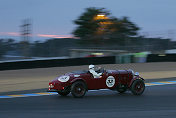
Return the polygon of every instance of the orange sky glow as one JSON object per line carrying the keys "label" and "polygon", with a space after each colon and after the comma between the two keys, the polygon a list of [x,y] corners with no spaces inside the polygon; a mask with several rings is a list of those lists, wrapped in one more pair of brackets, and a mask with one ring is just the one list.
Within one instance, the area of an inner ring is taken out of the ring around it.
{"label": "orange sky glow", "polygon": [[[51,38],[75,38],[73,36],[69,35],[57,35],[43,34],[36,34],[32,36],[42,37]],[[0,32],[0,35],[5,36],[20,36],[20,33],[14,32]]]}
{"label": "orange sky glow", "polygon": [[43,34],[37,34],[38,37],[42,37],[55,38],[74,38],[72,36],[68,35],[55,35]]}
{"label": "orange sky glow", "polygon": [[16,32],[0,32],[0,35],[11,36],[20,36],[20,34]]}

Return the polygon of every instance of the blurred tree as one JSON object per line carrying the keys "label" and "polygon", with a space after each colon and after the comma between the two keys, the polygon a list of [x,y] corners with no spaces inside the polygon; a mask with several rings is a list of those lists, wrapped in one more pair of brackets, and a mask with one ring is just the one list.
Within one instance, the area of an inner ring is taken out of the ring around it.
{"label": "blurred tree", "polygon": [[127,37],[136,36],[137,34],[138,29],[139,31],[139,27],[138,27],[133,23],[130,21],[128,17],[124,17],[120,19],[114,18],[113,20],[112,18],[113,25],[112,23],[109,27],[110,30],[112,30],[111,35],[112,36],[119,37],[117,36],[123,37]]}
{"label": "blurred tree", "polygon": [[4,44],[7,52],[8,51],[15,49],[14,48],[15,40],[10,38],[11,39],[6,39],[8,40],[4,42]]}
{"label": "blurred tree", "polygon": [[23,58],[28,59],[26,58],[30,58],[30,43],[27,41],[20,41],[19,44],[19,51],[23,57]]}
{"label": "blurred tree", "polygon": [[78,46],[77,44],[77,40],[75,39],[68,38],[64,38],[62,39],[51,39],[44,42],[41,42],[37,41],[32,44],[31,49],[31,55],[37,57],[50,57],[63,56],[67,56],[69,55],[69,51],[68,51],[71,47],[71,49],[76,47]]}
{"label": "blurred tree", "polygon": [[5,54],[6,50],[5,52],[5,47],[2,39],[0,39],[0,58],[3,58],[1,57]]}
{"label": "blurred tree", "polygon": [[0,39],[0,58],[2,58],[2,56],[6,54],[7,51],[12,50],[13,44],[14,44],[14,40],[12,39],[5,39],[7,40],[3,39]]}
{"label": "blurred tree", "polygon": [[[85,12],[77,19],[73,22],[77,25],[77,27],[73,32],[74,36],[84,40],[80,40],[83,41],[85,43],[97,43],[97,44],[113,42],[114,44],[114,40],[119,41],[120,38],[122,40],[128,37],[137,35],[137,31],[140,29],[126,17],[124,17],[120,19],[110,16],[111,15],[110,12],[109,12],[103,8],[98,8],[90,7],[92,8],[87,8]],[[108,41],[106,40],[109,39]]]}

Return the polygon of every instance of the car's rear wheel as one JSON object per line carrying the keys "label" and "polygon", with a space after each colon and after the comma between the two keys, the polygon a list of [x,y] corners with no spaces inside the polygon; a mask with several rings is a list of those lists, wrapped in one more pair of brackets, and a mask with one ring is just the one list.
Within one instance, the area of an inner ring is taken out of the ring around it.
{"label": "car's rear wheel", "polygon": [[140,95],[144,92],[145,88],[145,84],[143,80],[138,79],[136,80],[135,80],[131,86],[131,92],[135,95]]}
{"label": "car's rear wheel", "polygon": [[71,91],[72,95],[76,98],[80,98],[84,96],[86,92],[86,87],[85,83],[81,81],[76,81],[78,82],[74,82],[71,87]]}
{"label": "car's rear wheel", "polygon": [[66,96],[71,92],[69,91],[58,91],[58,94],[62,96]]}

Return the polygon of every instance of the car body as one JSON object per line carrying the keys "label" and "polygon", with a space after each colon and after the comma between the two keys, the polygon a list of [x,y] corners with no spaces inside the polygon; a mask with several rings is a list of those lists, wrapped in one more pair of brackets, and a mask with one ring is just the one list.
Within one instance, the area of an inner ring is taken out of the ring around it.
{"label": "car body", "polygon": [[131,90],[134,95],[141,95],[143,92],[145,88],[144,79],[141,77],[140,77],[138,73],[134,73],[133,70],[109,70],[101,69],[97,71],[104,73],[102,75],[102,76],[98,78],[94,78],[92,74],[88,71],[85,70],[81,71],[76,71],[67,73],[58,77],[50,82],[49,83],[49,90],[47,91],[57,92],[61,95],[64,96],[68,95],[71,92],[74,97],[83,97],[88,90],[94,90],[105,89],[116,90],[121,93],[125,92],[127,90]]}

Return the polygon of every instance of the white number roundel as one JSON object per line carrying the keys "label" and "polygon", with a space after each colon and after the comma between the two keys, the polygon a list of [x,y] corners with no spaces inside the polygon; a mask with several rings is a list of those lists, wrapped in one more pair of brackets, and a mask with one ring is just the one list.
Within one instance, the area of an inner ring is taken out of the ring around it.
{"label": "white number roundel", "polygon": [[109,76],[106,80],[106,85],[109,87],[113,87],[115,84],[115,78],[113,76]]}

